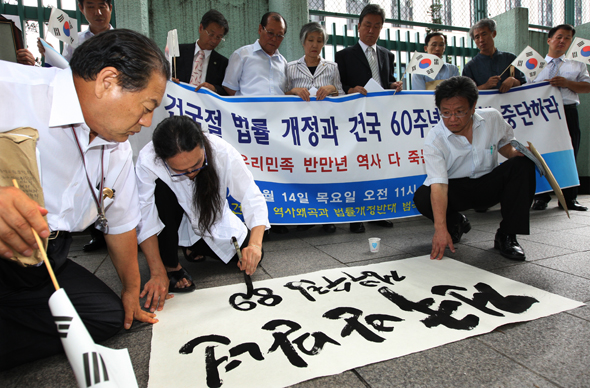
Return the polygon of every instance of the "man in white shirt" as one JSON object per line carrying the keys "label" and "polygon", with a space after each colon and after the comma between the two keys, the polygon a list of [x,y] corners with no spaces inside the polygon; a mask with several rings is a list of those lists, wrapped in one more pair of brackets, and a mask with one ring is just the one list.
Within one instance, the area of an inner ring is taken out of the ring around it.
{"label": "man in white shirt", "polygon": [[[150,125],[154,109],[161,103],[169,74],[169,62],[154,42],[140,34],[129,30],[112,30],[104,33],[78,47],[67,70],[30,67],[0,61],[0,94],[4,97],[0,109],[0,133],[25,126],[37,129],[39,133],[37,147],[41,181],[46,209],[42,209],[23,192],[13,187],[0,187],[0,334],[0,369],[4,369],[63,351],[47,302],[53,291],[45,265],[22,267],[9,260],[15,251],[29,257],[36,247],[31,227],[43,238],[49,237],[47,252],[60,285],[66,292],[94,340],[101,341],[117,333],[123,327],[130,329],[133,319],[156,323],[155,315],[141,310],[139,303],[140,281],[137,259],[137,239],[135,229],[140,219],[137,190],[128,137]],[[67,258],[72,239],[70,233],[84,230],[96,221],[105,228],[105,237],[111,258],[122,282],[121,299],[94,275]],[[111,188],[112,198],[103,198],[103,191]],[[41,217],[47,213],[47,222]]]}
{"label": "man in white shirt", "polygon": [[[79,33],[78,36],[78,45],[80,45],[90,38],[102,32],[107,31],[114,28],[110,25],[112,10],[112,0],[78,0],[78,6],[80,11],[85,17],[89,24],[88,29]],[[69,63],[76,48],[64,43],[62,55]],[[39,41],[37,45],[41,54],[44,54],[45,50],[41,43]]]}
{"label": "man in white shirt", "polygon": [[[434,222],[435,231],[432,243],[431,259],[441,259],[447,246],[455,253],[454,243],[459,242],[463,233],[467,233],[471,228],[469,221],[460,211],[477,208],[488,208],[500,202],[502,218],[493,246],[505,257],[514,260],[525,261],[525,254],[516,239],[516,234],[529,234],[529,210],[534,196],[536,184],[534,164],[514,148],[509,142],[514,139],[512,127],[504,121],[500,113],[493,108],[475,109],[479,89],[469,77],[453,77],[442,82],[435,91],[436,104],[441,114],[442,120],[430,130],[425,140],[424,153],[427,177],[423,185],[415,192],[414,202],[419,212]],[[498,166],[498,153],[509,160]]]}
{"label": "man in white shirt", "polygon": [[[580,62],[566,59],[565,55],[571,44],[576,31],[571,25],[563,24],[552,28],[549,32],[547,41],[549,48],[548,54],[545,58],[547,65],[533,82],[549,81],[552,86],[559,87],[563,101],[566,120],[572,143],[575,158],[577,159],[581,135],[577,107],[580,103],[578,93],[590,93],[590,77],[586,65]],[[587,207],[580,205],[577,200],[578,187],[565,188],[563,192],[568,210],[587,211]],[[548,193],[536,195],[532,210],[542,210],[547,208],[547,203],[552,199]]]}
{"label": "man in white shirt", "polygon": [[273,12],[264,13],[258,29],[259,38],[254,44],[241,47],[231,55],[224,79],[223,86],[229,95],[249,96],[264,95],[284,95],[286,87],[286,71],[287,61],[278,51],[287,31],[287,23],[279,13]]}

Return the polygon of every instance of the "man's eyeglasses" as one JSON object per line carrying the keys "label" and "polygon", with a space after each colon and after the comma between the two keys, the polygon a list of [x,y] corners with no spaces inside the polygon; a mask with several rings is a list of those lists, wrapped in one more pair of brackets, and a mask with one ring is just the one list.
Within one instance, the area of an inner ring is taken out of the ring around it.
{"label": "man's eyeglasses", "polygon": [[171,177],[179,177],[189,175],[199,171],[208,166],[206,151],[204,149],[204,161],[201,167],[192,170],[187,172],[181,173],[173,173],[172,170],[164,160],[164,163]]}
{"label": "man's eyeglasses", "polygon": [[213,33],[212,33],[205,29],[205,31],[208,35],[211,38],[217,40],[221,42],[225,42],[225,40],[223,36],[217,35],[217,36]]}
{"label": "man's eyeglasses", "polygon": [[276,34],[271,32],[267,31],[265,27],[263,25],[263,28],[266,33],[270,39],[272,39],[276,37],[279,40],[281,40],[285,38],[285,35]]}
{"label": "man's eyeglasses", "polygon": [[459,111],[455,113],[442,113],[440,114],[442,118],[448,119],[454,116],[457,118],[462,118],[468,115],[468,112]]}

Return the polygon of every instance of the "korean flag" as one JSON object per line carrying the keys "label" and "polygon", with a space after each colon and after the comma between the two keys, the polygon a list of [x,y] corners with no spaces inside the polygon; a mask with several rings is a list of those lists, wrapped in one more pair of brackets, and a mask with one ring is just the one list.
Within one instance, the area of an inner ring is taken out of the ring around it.
{"label": "korean flag", "polygon": [[49,306],[52,314],[67,357],[71,365],[80,388],[108,388],[137,388],[138,386],[127,349],[114,350],[95,344],[63,288],[60,288],[49,298]]}
{"label": "korean flag", "polygon": [[522,72],[530,81],[533,81],[547,64],[544,58],[537,52],[529,46],[527,46],[512,63],[512,65]]}
{"label": "korean flag", "polygon": [[408,63],[406,72],[409,74],[420,74],[425,75],[433,79],[435,78],[442,67],[444,63],[442,59],[435,55],[423,53],[414,52],[411,61]]}
{"label": "korean flag", "polygon": [[590,39],[587,39],[576,37],[572,43],[565,58],[581,62],[587,65],[590,65]]}
{"label": "korean flag", "polygon": [[53,8],[50,17],[48,24],[48,32],[52,33],[58,39],[74,47],[78,47],[78,33],[75,19],[70,19],[67,13],[57,8]]}

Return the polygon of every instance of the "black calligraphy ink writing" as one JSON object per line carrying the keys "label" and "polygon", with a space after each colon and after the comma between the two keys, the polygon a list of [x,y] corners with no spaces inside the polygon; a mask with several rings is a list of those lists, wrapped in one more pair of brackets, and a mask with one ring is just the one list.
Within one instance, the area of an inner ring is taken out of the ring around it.
{"label": "black calligraphy ink writing", "polygon": [[[323,280],[326,282],[326,286],[318,286],[314,281],[302,279],[298,281],[289,282],[283,286],[291,290],[297,291],[309,301],[315,302],[316,298],[312,294],[324,295],[331,291],[336,292],[350,292],[352,283],[351,281],[366,287],[376,287],[382,282],[393,285],[396,281],[398,282],[404,280],[406,276],[399,276],[396,271],[390,271],[390,275],[386,275],[382,276],[372,271],[363,271],[359,277],[355,277],[347,273],[343,272],[349,279],[345,277],[341,277],[335,280],[322,276]],[[373,278],[377,280],[368,279],[367,278]]]}
{"label": "black calligraphy ink writing", "polygon": [[[215,348],[218,346],[207,346],[205,350],[205,361],[207,386],[211,388],[218,388],[222,386],[223,382],[220,377],[218,368],[221,363],[228,361],[228,357],[224,356],[220,358],[215,358]],[[195,338],[181,347],[179,351],[180,354],[191,354],[195,347],[203,343],[212,342],[225,345],[229,345],[231,342],[228,337],[217,335],[207,335]],[[253,359],[259,361],[265,360],[258,345],[250,342],[237,345],[229,350],[230,357],[236,357],[247,352]],[[240,360],[233,360],[225,366],[226,372],[233,370],[243,362]]]}
{"label": "black calligraphy ink writing", "polygon": [[[503,296],[487,284],[479,282],[475,287],[479,292],[474,294],[472,299],[467,298],[453,291],[448,294],[474,307],[487,314],[503,317],[505,315],[487,307],[488,303],[503,311],[511,313],[518,314],[525,312],[535,303],[540,302],[536,299],[531,297],[515,295]],[[442,285],[432,287],[431,292],[438,295],[445,295],[448,290],[466,291],[466,288],[446,285]]]}
{"label": "black calligraphy ink writing", "polygon": [[[242,311],[248,311],[254,309],[257,305],[257,303],[265,306],[272,307],[277,305],[281,303],[282,299],[279,295],[274,295],[272,289],[268,288],[257,288],[253,290],[253,295],[261,297],[255,302],[251,301],[247,294],[243,293],[237,293],[230,296],[229,302],[232,307],[237,310]],[[239,303],[237,303],[238,298],[244,299]]]}
{"label": "black calligraphy ink writing", "polygon": [[396,271],[390,271],[390,275],[381,276],[375,272],[371,271],[362,271],[360,277],[355,277],[345,272],[344,273],[355,282],[360,282],[361,285],[369,287],[374,287],[378,285],[377,281],[373,280],[363,281],[370,277],[372,277],[377,279],[382,282],[392,285],[397,281],[398,282],[403,280],[407,277],[403,276],[399,276]]}
{"label": "black calligraphy ink writing", "polygon": [[[386,339],[371,331],[368,327],[361,323],[358,319],[363,313],[361,310],[351,307],[338,307],[323,314],[323,317],[334,320],[342,319],[347,323],[340,333],[343,338],[349,336],[353,331],[357,331],[363,338],[371,342],[381,343]],[[393,316],[385,315],[371,315],[366,317],[366,322],[379,331],[392,331],[394,328],[385,327],[385,321],[394,321],[398,322],[402,319]]]}
{"label": "black calligraphy ink writing", "polygon": [[[315,302],[316,300],[308,291],[316,292],[320,294],[324,294],[329,292],[329,290],[322,290],[322,287],[315,286],[315,282],[307,280],[302,280],[298,281],[289,282],[283,286],[292,290],[298,291],[307,299],[312,302]],[[304,288],[304,284],[311,284],[308,286]]]}
{"label": "black calligraphy ink writing", "polygon": [[309,355],[317,355],[327,343],[331,343],[340,346],[340,344],[322,332],[315,332],[311,334],[314,339],[314,343],[310,351],[303,346],[304,341],[310,336],[307,332],[291,342],[287,337],[302,327],[294,321],[278,319],[267,322],[261,329],[272,331],[282,326],[285,326],[290,329],[284,332],[274,331],[272,334],[275,339],[269,350],[269,354],[280,348],[292,365],[301,368],[307,367],[308,365],[293,347],[293,342],[302,353]]}
{"label": "black calligraphy ink writing", "polygon": [[400,295],[386,287],[379,288],[379,293],[403,310],[408,312],[417,311],[429,316],[421,321],[428,328],[434,327],[442,325],[448,328],[460,330],[471,330],[477,326],[479,322],[479,318],[472,314],[466,315],[463,319],[459,320],[451,316],[461,304],[461,302],[445,300],[441,302],[438,311],[430,308],[434,303],[434,298],[427,298],[417,302],[413,302]]}

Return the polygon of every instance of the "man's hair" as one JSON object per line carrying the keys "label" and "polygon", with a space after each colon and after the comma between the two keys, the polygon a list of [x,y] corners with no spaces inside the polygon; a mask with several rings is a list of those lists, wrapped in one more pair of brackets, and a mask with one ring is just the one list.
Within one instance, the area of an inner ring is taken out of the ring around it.
{"label": "man's hair", "polygon": [[470,28],[469,34],[472,40],[473,38],[474,40],[474,31],[477,29],[483,28],[487,27],[489,29],[490,33],[492,33],[497,30],[496,29],[496,23],[493,19],[489,19],[485,18],[487,19],[482,19],[475,24]]}
{"label": "man's hair", "polygon": [[265,28],[267,24],[270,17],[271,18],[276,21],[279,22],[283,22],[285,26],[285,30],[284,32],[286,35],[287,29],[287,23],[283,16],[276,12],[266,12],[262,17],[260,24]]}
{"label": "man's hair", "polygon": [[438,36],[442,37],[444,41],[445,45],[447,45],[447,37],[443,33],[437,32],[434,32],[427,34],[425,38],[425,44],[423,45],[427,46],[432,37]]}
{"label": "man's hair", "polygon": [[119,85],[124,89],[132,92],[142,90],[147,87],[152,74],[157,73],[169,80],[170,74],[170,67],[169,63],[154,41],[135,31],[124,29],[114,29],[99,34],[87,40],[75,50],[70,63],[73,75],[80,77],[87,81],[95,80],[98,73],[106,67],[113,67],[120,73],[118,79]]}
{"label": "man's hair", "polygon": [[552,38],[555,33],[559,30],[562,29],[568,31],[572,31],[572,36],[575,36],[575,30],[573,26],[568,24],[561,24],[550,29],[548,33],[548,38]]}
{"label": "man's hair", "polygon": [[442,100],[457,97],[462,97],[466,98],[471,109],[478,100],[478,90],[474,81],[470,78],[462,76],[455,76],[441,82],[435,89],[435,101],[437,108],[440,108]]}
{"label": "man's hair", "polygon": [[203,15],[200,24],[206,29],[209,25],[209,24],[213,22],[218,24],[225,29],[224,36],[229,32],[229,26],[227,21],[223,15],[218,11],[214,9],[211,9]]}
{"label": "man's hair", "polygon": [[[98,1],[103,1],[110,7],[112,7],[112,0],[100,0]],[[79,8],[83,8],[84,4],[84,1],[86,0],[78,0],[78,4],[82,7]]]}
{"label": "man's hair", "polygon": [[224,199],[220,194],[220,183],[219,176],[216,170],[215,155],[210,143],[202,131],[200,125],[187,116],[172,116],[159,123],[153,133],[152,140],[156,157],[165,161],[183,152],[191,152],[197,147],[203,148],[207,157],[207,167],[201,170],[196,177],[193,186],[193,196],[192,203],[194,208],[199,214],[198,225],[202,236],[206,232],[210,235],[213,225],[223,212]]}
{"label": "man's hair", "polygon": [[380,16],[382,20],[382,24],[386,23],[385,22],[385,12],[383,8],[379,5],[377,4],[367,4],[363,9],[359,17],[359,25],[363,23],[362,22],[365,16],[370,14],[373,15],[378,15]]}
{"label": "man's hair", "polygon": [[300,35],[301,44],[304,45],[306,39],[308,34],[316,32],[320,32],[322,35],[323,41],[325,45],[326,39],[326,33],[323,27],[317,22],[311,22],[307,24],[306,24],[301,28]]}

